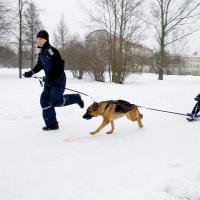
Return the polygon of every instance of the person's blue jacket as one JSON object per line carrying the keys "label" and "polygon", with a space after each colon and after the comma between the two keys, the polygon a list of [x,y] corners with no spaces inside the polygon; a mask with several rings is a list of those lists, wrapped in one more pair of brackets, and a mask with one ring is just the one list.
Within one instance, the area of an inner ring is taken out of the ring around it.
{"label": "person's blue jacket", "polygon": [[66,81],[66,77],[64,71],[64,59],[63,61],[58,50],[52,46],[50,44],[47,40],[46,42],[42,48],[40,47],[38,48],[41,48],[41,50],[38,57],[38,61],[36,65],[32,70],[34,74],[39,72],[42,68],[44,70],[46,78],[46,83],[52,84],[55,83],[59,84],[61,86],[65,86]]}

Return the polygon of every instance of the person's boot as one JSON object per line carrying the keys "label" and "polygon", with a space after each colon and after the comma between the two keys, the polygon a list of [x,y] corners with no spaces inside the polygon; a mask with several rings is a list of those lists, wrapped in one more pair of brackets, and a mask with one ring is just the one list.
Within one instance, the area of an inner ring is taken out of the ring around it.
{"label": "person's boot", "polygon": [[78,94],[78,99],[77,104],[82,108],[84,108],[84,103],[82,99],[81,98],[80,94]]}
{"label": "person's boot", "polygon": [[55,130],[59,129],[59,126],[57,121],[55,124],[54,122],[54,124],[43,127],[42,130],[47,131],[51,130]]}
{"label": "person's boot", "polygon": [[197,120],[196,115],[197,114],[191,114],[190,116],[186,118],[188,121],[196,121]]}

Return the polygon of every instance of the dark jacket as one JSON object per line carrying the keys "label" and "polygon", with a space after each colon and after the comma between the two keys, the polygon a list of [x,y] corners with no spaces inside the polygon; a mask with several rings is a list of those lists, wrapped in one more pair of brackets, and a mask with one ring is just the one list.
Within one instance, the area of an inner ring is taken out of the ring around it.
{"label": "dark jacket", "polygon": [[46,77],[49,83],[53,82],[58,79],[64,76],[64,60],[62,60],[61,56],[58,50],[52,46],[51,46],[49,42],[48,41],[42,46],[44,47],[38,47],[41,48],[38,58],[38,61],[36,65],[32,70],[34,73],[34,74],[39,72],[42,68],[44,70]]}

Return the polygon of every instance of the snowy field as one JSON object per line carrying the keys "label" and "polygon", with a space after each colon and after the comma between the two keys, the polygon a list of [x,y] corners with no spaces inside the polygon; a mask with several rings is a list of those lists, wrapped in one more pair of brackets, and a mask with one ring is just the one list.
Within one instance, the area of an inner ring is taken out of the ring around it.
{"label": "snowy field", "polygon": [[[60,127],[58,131],[44,132],[41,129],[43,125],[39,100],[42,89],[36,79],[18,79],[18,70],[0,69],[0,89],[1,93],[0,104],[0,200],[7,200],[200,200],[200,122],[189,122],[182,116],[140,109],[143,116],[144,129],[138,128],[137,123],[130,122],[124,117],[115,122],[116,131],[111,136],[104,133],[110,129],[110,125],[94,136],[90,136],[89,132],[95,129],[101,121],[100,117],[88,121],[81,118],[86,109],[92,102],[88,97],[82,96],[87,106],[82,110],[76,105],[67,107],[57,108],[57,115]],[[193,98],[200,92],[200,77],[186,76],[165,76],[165,81],[158,81],[156,75],[148,74],[131,76],[124,85],[109,83],[101,83],[88,80],[77,80],[72,78],[71,74],[67,73],[67,87],[87,93],[97,101],[113,99],[123,99],[142,106],[184,113],[190,112],[195,102]]]}

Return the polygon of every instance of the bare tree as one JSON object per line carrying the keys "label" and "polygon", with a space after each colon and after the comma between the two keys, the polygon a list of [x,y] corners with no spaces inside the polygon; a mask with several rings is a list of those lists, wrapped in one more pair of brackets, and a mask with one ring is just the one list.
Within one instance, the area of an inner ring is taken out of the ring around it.
{"label": "bare tree", "polygon": [[[194,33],[195,32],[200,30],[200,24],[198,23],[200,14],[200,3],[195,0],[184,0],[180,1],[166,0],[152,0],[152,7],[151,12],[153,17],[152,21],[147,20],[145,21],[153,26],[157,34],[157,38],[160,50],[159,51],[160,60],[159,64],[158,77],[159,80],[163,80],[163,74],[165,66],[165,56],[166,48],[168,45],[180,40]],[[175,37],[171,37],[174,31],[178,32]]]}
{"label": "bare tree", "polygon": [[174,74],[181,75],[182,73],[182,68],[183,68],[185,64],[182,56],[178,55],[166,54],[166,73],[167,75]]}
{"label": "bare tree", "polygon": [[58,31],[54,32],[54,43],[59,49],[60,47],[61,53],[61,54],[64,58],[66,56],[65,53],[66,55],[65,47],[69,39],[69,31],[66,24],[64,17],[64,15],[62,15],[59,23],[57,26],[57,30]]}
{"label": "bare tree", "polygon": [[42,29],[42,24],[39,18],[39,10],[36,5],[35,3],[31,2],[27,4],[27,8],[24,13],[25,21],[25,27],[26,27],[25,31],[25,35],[26,43],[28,47],[29,49],[30,47],[30,51],[31,69],[32,69],[34,64],[35,52],[36,43],[35,41],[36,35],[38,31],[38,30]]}
{"label": "bare tree", "polygon": [[108,44],[109,63],[110,67],[111,75],[111,81],[118,83],[123,83],[127,75],[126,70],[127,70],[126,61],[127,56],[126,55],[130,46],[127,41],[131,41],[134,37],[135,41],[141,30],[141,21],[138,16],[142,16],[142,5],[144,0],[95,0],[96,7],[95,8],[97,14],[91,14],[90,17],[93,22],[99,27],[103,28],[109,33]]}
{"label": "bare tree", "polygon": [[88,61],[87,60],[87,52],[85,48],[84,43],[80,40],[78,35],[73,35],[75,36],[72,36],[67,45],[66,48],[67,53],[65,59],[67,67],[72,73],[75,78],[82,79]]}
{"label": "bare tree", "polygon": [[10,13],[11,13],[11,9],[9,5],[9,2],[5,2],[2,0],[0,2],[0,43],[4,43],[3,42],[5,39],[5,37],[7,41],[8,37],[7,37],[12,26],[11,18]]}
{"label": "bare tree", "polygon": [[18,34],[15,33],[15,31],[13,32],[17,39],[18,49],[18,62],[19,74],[19,78],[22,78],[22,65],[23,53],[22,49],[23,50],[24,39],[25,29],[24,14],[25,8],[27,4],[27,1],[25,0],[18,0],[18,6],[16,10],[17,12],[17,20],[18,30]]}
{"label": "bare tree", "polygon": [[138,54],[131,54],[128,56],[128,60],[127,64],[129,67],[132,73],[140,73],[140,75],[143,71],[143,69],[145,65],[149,65],[149,61],[151,57],[149,56],[142,55]]}
{"label": "bare tree", "polygon": [[2,64],[4,66],[9,68],[10,67],[15,67],[17,63],[17,58],[16,54],[10,47],[6,46],[0,46],[0,65]]}
{"label": "bare tree", "polygon": [[[165,68],[163,70],[164,73],[168,75],[173,74],[177,74],[181,75],[182,73],[182,69],[184,66],[184,60],[182,56],[177,54],[170,54],[169,52],[165,52],[164,63]],[[149,59],[149,63],[151,67],[149,71],[157,74],[159,73],[159,69],[158,67],[160,63],[160,52],[155,52],[152,57]]]}
{"label": "bare tree", "polygon": [[105,75],[106,69],[108,65],[108,59],[107,52],[105,52],[105,50],[101,48],[96,47],[94,48],[86,48],[87,55],[86,53],[87,58],[86,65],[87,65],[87,69],[86,69],[89,74],[93,79],[93,80],[103,82],[105,81]]}

